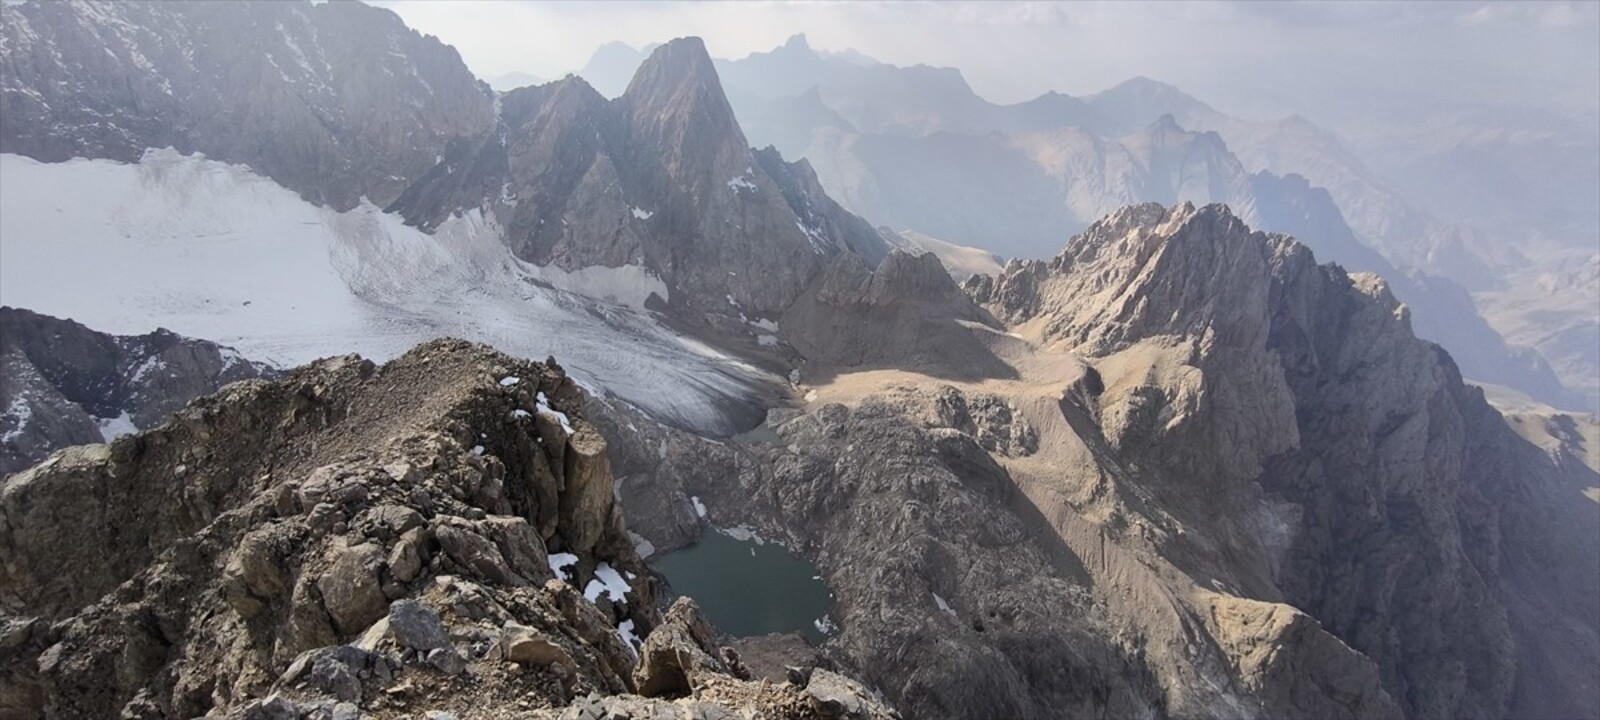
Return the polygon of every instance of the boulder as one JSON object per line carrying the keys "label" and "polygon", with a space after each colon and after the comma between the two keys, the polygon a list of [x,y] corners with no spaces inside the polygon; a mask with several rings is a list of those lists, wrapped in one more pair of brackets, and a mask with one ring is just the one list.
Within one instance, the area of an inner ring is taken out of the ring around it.
{"label": "boulder", "polygon": [[338,631],[344,635],[352,635],[363,630],[385,614],[389,602],[381,589],[379,575],[385,558],[381,550],[376,544],[364,543],[359,545],[337,547],[333,552],[333,562],[317,582],[324,606]]}
{"label": "boulder", "polygon": [[692,694],[707,676],[731,674],[729,669],[714,652],[716,647],[712,630],[692,598],[682,597],[675,601],[660,624],[645,639],[634,675],[634,681],[640,695],[647,697],[682,697]]}
{"label": "boulder", "polygon": [[528,665],[546,666],[558,665],[570,672],[575,672],[576,664],[568,651],[559,644],[540,634],[532,628],[514,623],[507,623],[502,629],[499,642],[503,657],[508,661]]}
{"label": "boulder", "polygon": [[428,607],[415,599],[403,599],[390,604],[387,618],[389,631],[400,646],[411,649],[425,652],[450,646],[450,640],[438,614]]}

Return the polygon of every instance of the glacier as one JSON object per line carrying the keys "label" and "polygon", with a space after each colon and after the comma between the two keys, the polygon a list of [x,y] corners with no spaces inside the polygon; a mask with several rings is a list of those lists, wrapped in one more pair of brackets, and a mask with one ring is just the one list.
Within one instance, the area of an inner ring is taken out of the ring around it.
{"label": "glacier", "polygon": [[[512,354],[538,359],[554,355],[586,388],[625,400],[669,423],[704,434],[726,435],[760,422],[759,387],[777,381],[766,373],[667,328],[639,306],[650,291],[665,296],[666,288],[639,268],[596,271],[575,279],[520,261],[508,251],[498,222],[478,210],[451,218],[430,235],[367,203],[343,213],[313,204],[246,167],[164,149],[147,151],[139,163],[80,159],[48,164],[11,153],[0,158],[0,303],[75,320],[100,331],[136,335],[158,327],[232,346],[247,356],[285,367],[352,351],[377,361],[388,360],[424,340],[446,335],[486,343]],[[608,302],[578,292],[602,289]]]}

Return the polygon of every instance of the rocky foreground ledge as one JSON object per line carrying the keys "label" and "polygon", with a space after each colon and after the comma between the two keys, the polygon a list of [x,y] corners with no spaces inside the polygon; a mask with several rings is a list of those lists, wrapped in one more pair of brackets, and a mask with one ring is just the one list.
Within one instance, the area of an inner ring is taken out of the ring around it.
{"label": "rocky foreground ledge", "polygon": [[753,680],[688,598],[660,611],[654,582],[630,543],[614,492],[605,440],[581,413],[583,393],[553,361],[531,364],[464,341],[427,342],[383,367],[353,356],[320,361],[274,381],[248,380],[196,401],[160,428],[101,444],[70,448],[6,481],[0,498],[0,718],[620,718],[882,718],[896,715],[856,682],[821,668],[782,684]]}

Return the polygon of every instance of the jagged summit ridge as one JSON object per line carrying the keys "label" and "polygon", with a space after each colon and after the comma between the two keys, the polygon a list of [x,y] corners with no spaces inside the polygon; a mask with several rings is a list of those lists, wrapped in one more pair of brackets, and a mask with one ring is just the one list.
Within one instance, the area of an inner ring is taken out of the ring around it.
{"label": "jagged summit ridge", "polygon": [[665,614],[655,604],[656,582],[635,551],[615,496],[607,442],[583,413],[584,394],[556,363],[517,360],[480,345],[439,339],[380,367],[352,355],[293,370],[279,382],[241,382],[192,404],[165,426],[112,442],[66,450],[0,486],[0,541],[13,550],[0,559],[1,712],[10,717],[166,717],[293,718],[446,713],[475,718],[722,716],[735,710],[797,720],[898,717],[857,684],[825,669],[782,686],[755,682],[690,600],[680,598]]}
{"label": "jagged summit ridge", "polygon": [[[1182,528],[1161,554],[1202,577],[1226,577],[1247,596],[1283,600],[1317,618],[1328,631],[1377,663],[1383,687],[1407,715],[1561,716],[1595,700],[1592,684],[1538,670],[1545,667],[1593,667],[1600,658],[1600,637],[1594,625],[1600,576],[1597,518],[1561,480],[1559,472],[1517,439],[1477,389],[1465,385],[1449,354],[1413,335],[1407,312],[1378,277],[1318,264],[1310,251],[1289,237],[1253,231],[1224,207],[1141,205],[1118,211],[1076,237],[1051,261],[1013,261],[999,277],[975,276],[964,286],[974,298],[1023,335],[1072,348],[1095,369],[1077,431],[1107,443],[1116,473]],[[1459,671],[1413,660],[1420,651],[1432,654]],[[1534,564],[1500,562],[1508,554],[1545,559]],[[1237,509],[1259,507],[1259,520],[1242,519]],[[1551,625],[1561,626],[1572,642],[1554,640]]]}
{"label": "jagged summit ridge", "polygon": [[[1050,341],[1064,340],[1090,354],[1106,354],[1153,335],[1195,336],[1214,335],[1214,342],[1238,345],[1263,344],[1268,313],[1267,283],[1250,279],[1265,277],[1268,271],[1267,235],[1253,231],[1224,205],[1214,204],[1197,208],[1188,202],[1169,209],[1153,202],[1120,209],[1072,238],[1060,255],[1050,261],[1014,261],[999,278],[975,277],[967,283],[981,302],[993,302],[1009,323],[1026,323],[1039,316],[1048,319],[1043,336]],[[1054,279],[1051,289],[1028,292],[1045,279]]]}
{"label": "jagged summit ridge", "polygon": [[775,151],[751,151],[718,82],[717,73],[699,38],[683,38],[656,48],[621,98],[608,102],[578,77],[502,96],[498,132],[446,156],[440,166],[412,186],[392,208],[425,228],[454,213],[478,209],[497,218],[513,251],[522,259],[567,271],[634,266],[659,277],[667,286],[666,307],[724,314],[773,317],[793,301],[830,256],[852,251],[875,263],[887,246],[875,229],[828,198],[807,166],[784,162]]}

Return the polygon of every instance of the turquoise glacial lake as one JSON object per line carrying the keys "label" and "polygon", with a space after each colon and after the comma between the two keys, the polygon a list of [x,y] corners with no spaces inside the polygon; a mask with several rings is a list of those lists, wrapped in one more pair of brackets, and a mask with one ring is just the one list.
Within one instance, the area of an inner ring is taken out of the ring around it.
{"label": "turquoise glacial lake", "polygon": [[696,544],[661,556],[651,566],[666,578],[674,594],[693,597],[710,621],[731,635],[742,637],[799,631],[814,645],[823,641],[831,627],[828,616],[834,600],[815,567],[776,542],[764,542],[743,531],[707,529]]}

